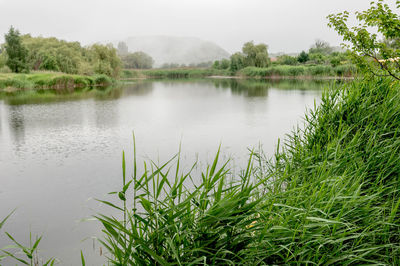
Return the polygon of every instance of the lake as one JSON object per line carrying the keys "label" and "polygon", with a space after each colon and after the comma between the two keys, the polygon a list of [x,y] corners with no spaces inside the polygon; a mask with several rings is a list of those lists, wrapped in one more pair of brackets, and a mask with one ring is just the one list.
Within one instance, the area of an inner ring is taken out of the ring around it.
{"label": "lake", "polygon": [[[54,256],[60,260],[61,265],[80,265],[80,250],[84,251],[88,265],[99,265],[105,258],[99,256],[99,244],[92,238],[101,236],[99,222],[84,220],[107,208],[94,200],[107,198],[107,192],[119,190],[121,184],[121,153],[125,149],[128,165],[127,173],[131,173],[133,153],[132,131],[136,136],[138,161],[151,159],[157,162],[164,162],[176,154],[181,144],[181,155],[184,167],[189,168],[197,159],[200,167],[211,161],[220,144],[223,160],[232,159],[230,166],[236,171],[246,164],[250,149],[261,147],[267,156],[273,154],[278,138],[282,138],[297,125],[301,126],[303,114],[321,100],[322,89],[328,82],[304,81],[268,81],[203,79],[198,80],[154,81],[146,80],[133,82],[114,88],[56,95],[47,93],[36,95],[28,94],[0,96],[0,221],[14,208],[18,209],[7,222],[2,231],[10,232],[17,240],[27,244],[29,240],[29,233],[44,236],[39,247],[44,258]],[[1,231],[0,247],[10,244]]]}

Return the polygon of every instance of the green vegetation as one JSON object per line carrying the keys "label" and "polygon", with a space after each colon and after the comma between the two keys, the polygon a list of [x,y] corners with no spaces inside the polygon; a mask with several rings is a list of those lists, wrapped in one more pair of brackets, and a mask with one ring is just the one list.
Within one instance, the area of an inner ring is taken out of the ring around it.
{"label": "green vegetation", "polygon": [[334,67],[327,65],[305,66],[298,66],[280,65],[277,66],[273,66],[266,68],[247,67],[239,71],[238,70],[238,74],[246,77],[308,77],[319,77],[349,77],[353,76],[356,71],[356,67],[353,65],[343,65]]}
{"label": "green vegetation", "polygon": [[[0,250],[6,255],[0,255],[0,263],[5,257],[10,257],[22,264],[27,265],[39,265],[38,247],[42,237],[36,237],[34,242],[32,238],[32,234],[30,234],[29,241],[29,246],[25,246],[15,240],[9,233],[5,232],[7,236],[14,244],[6,247],[0,248]],[[0,231],[5,223],[15,211],[15,208],[11,213],[6,216],[0,223]],[[52,258],[41,264],[44,266],[50,265],[54,265],[56,259]],[[19,251],[14,253],[10,252],[11,249]],[[23,258],[18,254],[23,254],[24,256]]]}
{"label": "green vegetation", "polygon": [[114,80],[109,77],[105,75],[95,75],[91,76],[75,75],[66,74],[62,73],[46,72],[39,73],[23,74],[17,74],[13,73],[3,74],[0,73],[0,90],[31,89],[46,89],[67,90],[72,91],[78,88],[98,86],[107,86],[113,84]]}
{"label": "green vegetation", "polygon": [[16,73],[27,72],[30,70],[52,71],[61,72],[69,74],[90,75],[103,74],[115,78],[119,76],[121,68],[121,61],[112,45],[106,45],[96,44],[86,47],[82,47],[79,42],[68,42],[54,38],[33,37],[28,34],[21,36],[18,31],[11,27],[8,34],[5,35],[6,42],[4,46],[6,48],[0,50],[0,72],[10,72],[3,67],[5,63],[11,71]]}
{"label": "green vegetation", "polygon": [[353,77],[357,71],[356,65],[348,64],[346,65],[341,65],[334,67],[327,65],[276,65],[265,68],[253,67],[246,67],[234,72],[229,69],[203,68],[187,68],[165,69],[138,70],[126,69],[122,71],[121,78],[122,79],[153,78],[196,78],[218,76],[232,76],[248,78],[272,78],[276,77],[289,78],[311,78],[340,77]]}
{"label": "green vegetation", "polygon": [[318,39],[307,53],[303,50],[298,56],[294,56],[283,54],[272,60],[268,57],[267,46],[263,44],[254,45],[251,41],[243,45],[242,52],[234,53],[229,60],[224,59],[219,61],[214,62],[212,68],[220,70],[229,70],[233,75],[237,75],[243,77],[257,77],[261,78],[274,77],[323,77],[321,76],[351,77],[357,75],[356,67],[350,63],[351,57],[348,51],[343,52],[337,51],[327,43]]}
{"label": "green vegetation", "polygon": [[153,67],[154,61],[150,56],[143,52],[136,52],[134,53],[130,53],[124,56],[122,56],[122,60],[124,65],[124,68],[133,69],[149,69]]}
{"label": "green vegetation", "polygon": [[[349,12],[345,12],[328,16],[329,21],[328,25],[336,30],[343,38],[343,40],[347,42],[344,46],[351,50],[351,59],[363,70],[378,76],[390,76],[400,81],[400,17],[397,13],[393,12],[383,0],[379,0],[376,2],[372,2],[371,6],[368,10],[356,13],[356,18],[359,24],[357,27],[350,27],[348,24]],[[374,28],[377,32],[372,33],[367,30]],[[400,1],[396,1],[397,8],[400,9]]]}
{"label": "green vegetation", "polygon": [[10,26],[9,32],[5,36],[5,53],[7,54],[7,58],[5,63],[12,71],[17,73],[24,72],[28,72],[29,70],[27,63],[26,57],[28,52],[22,43],[19,31]]}
{"label": "green vegetation", "polygon": [[244,44],[242,48],[242,52],[237,52],[231,56],[230,61],[225,59],[219,61],[215,61],[213,65],[213,69],[230,69],[233,73],[245,67],[260,67],[264,68],[270,65],[270,61],[267,50],[268,46],[262,43],[255,45],[252,41]]}
{"label": "green vegetation", "polygon": [[111,99],[120,98],[122,90],[119,86],[117,87],[112,86],[110,87],[97,87],[94,89],[88,87],[76,89],[73,91],[68,90],[52,89],[21,90],[15,91],[10,91],[0,92],[0,99],[5,101],[9,105],[33,104],[42,103],[49,103],[58,102],[73,101],[92,98],[99,99]]}
{"label": "green vegetation", "polygon": [[149,69],[153,67],[154,61],[152,57],[145,53],[140,51],[139,52],[129,53],[127,44],[124,42],[119,42],[118,45],[118,54],[120,57],[123,63],[124,68],[131,69]]}

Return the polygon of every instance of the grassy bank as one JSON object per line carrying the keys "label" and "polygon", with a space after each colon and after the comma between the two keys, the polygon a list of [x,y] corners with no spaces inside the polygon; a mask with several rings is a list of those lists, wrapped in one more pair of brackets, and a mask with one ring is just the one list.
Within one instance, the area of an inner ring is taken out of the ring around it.
{"label": "grassy bank", "polygon": [[125,158],[123,162],[123,187],[113,196],[121,202],[111,200],[106,203],[122,213],[120,218],[98,215],[98,219],[102,222],[106,236],[103,243],[110,253],[111,262],[119,265],[134,264],[155,264],[168,265],[205,264],[209,265],[222,264],[268,265],[299,264],[347,265],[360,264],[399,265],[400,261],[400,137],[400,85],[388,79],[376,79],[349,83],[340,88],[333,87],[323,95],[321,105],[307,115],[304,128],[295,130],[277,150],[273,159],[264,158],[260,153],[252,154],[247,168],[238,175],[232,176],[225,163],[219,163],[218,155],[200,176],[201,184],[191,184],[192,174],[181,172],[178,158],[161,166],[150,163],[147,171],[140,175],[135,170],[131,179],[125,176]]}
{"label": "grassy bank", "polygon": [[121,79],[140,78],[170,78],[168,79],[177,78],[200,78],[212,76],[229,76],[231,75],[230,71],[226,70],[219,70],[208,68],[178,68],[176,69],[157,69],[137,70],[129,69],[123,70],[121,75]]}
{"label": "grassy bank", "polygon": [[25,74],[20,74],[12,73],[0,74],[0,90],[27,89],[44,89],[67,90],[72,91],[77,88],[80,88],[96,86],[108,86],[114,82],[111,78],[105,75],[95,75],[91,76],[77,75],[53,72],[35,72],[37,73]]}
{"label": "grassy bank", "polygon": [[351,77],[356,75],[357,71],[355,66],[351,65],[342,65],[334,67],[327,65],[303,66],[297,66],[282,65],[278,66],[273,66],[266,68],[247,67],[237,72],[237,76],[250,77],[264,78],[273,77],[317,77]]}
{"label": "grassy bank", "polygon": [[278,66],[272,66],[267,68],[247,67],[236,72],[233,72],[228,69],[224,70],[208,68],[201,69],[197,68],[160,69],[138,70],[127,69],[122,71],[121,79],[153,78],[176,78],[174,79],[183,78],[201,78],[215,76],[230,77],[253,78],[274,78],[278,77],[285,78],[311,78],[340,77],[340,78],[347,77],[352,77],[356,75],[356,68],[352,65],[342,65],[335,67],[328,65],[302,66],[297,66],[282,65]]}

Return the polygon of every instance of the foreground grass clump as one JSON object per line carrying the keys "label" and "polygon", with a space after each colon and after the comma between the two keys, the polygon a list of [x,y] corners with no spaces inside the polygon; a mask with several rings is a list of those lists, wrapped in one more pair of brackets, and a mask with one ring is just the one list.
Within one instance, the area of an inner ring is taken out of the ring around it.
{"label": "foreground grass clump", "polygon": [[400,261],[400,137],[400,85],[388,79],[375,79],[349,83],[340,88],[332,88],[323,95],[322,104],[306,116],[305,125],[288,136],[284,146],[278,149],[273,160],[269,161],[258,154],[254,166],[251,159],[247,168],[239,176],[231,175],[225,164],[218,166],[218,153],[213,163],[200,175],[200,182],[191,182],[193,173],[181,174],[178,158],[174,169],[169,162],[159,167],[152,163],[146,166],[143,175],[137,175],[135,161],[133,178],[125,178],[125,160],[123,160],[123,182],[121,190],[113,195],[122,202],[102,201],[121,212],[120,218],[103,215],[97,215],[104,227],[105,239],[103,243],[108,250],[110,262],[118,265],[135,264],[145,265],[218,264],[268,264],[324,264],[346,265],[361,264],[398,265]]}
{"label": "foreground grass clump", "polygon": [[[179,165],[179,158],[176,162],[176,168],[172,168],[169,162],[159,167],[152,163],[149,167],[153,171],[146,171],[140,176],[136,176],[136,162],[133,179],[127,180],[125,176],[125,160],[123,160],[123,186],[121,192],[114,192],[123,203],[121,207],[111,202],[101,201],[122,212],[123,221],[100,214],[97,218],[103,223],[106,240],[102,242],[111,254],[110,261],[116,265],[127,265],[138,264],[143,265],[192,264],[213,264],[240,263],[246,255],[245,250],[254,243],[252,223],[257,216],[257,200],[252,199],[253,192],[256,186],[251,181],[251,167],[250,163],[246,172],[241,175],[241,179],[231,182],[225,165],[217,167],[219,152],[215,160],[202,175],[201,184],[195,184],[191,182],[191,173],[182,174]],[[189,183],[192,190],[184,187]]]}
{"label": "foreground grass clump", "polygon": [[93,86],[107,86],[113,83],[113,80],[109,77],[105,75],[100,74],[91,76],[77,75],[68,74],[55,72],[36,72],[38,73],[26,74],[17,74],[13,73],[1,74],[0,72],[0,89],[10,88],[13,89],[40,89],[73,90],[76,88],[81,88]]}
{"label": "foreground grass clump", "polygon": [[305,129],[296,131],[290,135],[283,150],[276,153],[275,161],[267,165],[264,174],[270,178],[263,197],[260,227],[261,232],[259,236],[263,243],[258,251],[267,253],[267,263],[310,262],[321,264],[383,264],[398,265],[400,261],[400,137],[400,84],[388,79],[376,79],[351,83],[340,89],[335,89],[324,94],[322,104],[306,117]]}

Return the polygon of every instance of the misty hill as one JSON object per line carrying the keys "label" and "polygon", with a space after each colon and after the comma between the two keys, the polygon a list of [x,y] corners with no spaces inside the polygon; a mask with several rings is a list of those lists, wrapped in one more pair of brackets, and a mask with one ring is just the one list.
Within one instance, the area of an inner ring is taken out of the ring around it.
{"label": "misty hill", "polygon": [[155,65],[159,66],[165,63],[175,63],[184,64],[199,63],[218,60],[230,57],[229,53],[219,46],[217,44],[192,37],[154,36],[145,36],[141,37],[131,37],[123,41],[127,44],[130,53],[131,52],[141,51],[150,55],[155,61]]}

